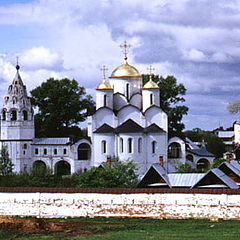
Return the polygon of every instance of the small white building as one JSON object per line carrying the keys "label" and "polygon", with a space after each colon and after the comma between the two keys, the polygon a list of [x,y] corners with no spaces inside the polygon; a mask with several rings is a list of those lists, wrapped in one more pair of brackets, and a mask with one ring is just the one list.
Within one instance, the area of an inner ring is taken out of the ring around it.
{"label": "small white building", "polygon": [[188,138],[184,140],[178,137],[174,137],[169,140],[168,145],[168,165],[164,167],[166,168],[168,172],[176,172],[177,167],[181,163],[183,164],[187,163],[191,165],[192,169],[194,169],[199,172],[204,172],[209,169],[210,165],[212,163],[215,155],[207,151],[204,141],[200,146],[198,146]]}

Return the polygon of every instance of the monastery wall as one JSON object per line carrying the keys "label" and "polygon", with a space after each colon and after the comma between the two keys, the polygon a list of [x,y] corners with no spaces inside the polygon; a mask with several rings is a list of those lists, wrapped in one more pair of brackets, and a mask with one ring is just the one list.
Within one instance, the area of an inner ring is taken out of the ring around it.
{"label": "monastery wall", "polygon": [[55,217],[101,217],[139,217],[164,218],[176,218],[180,219],[193,218],[206,218],[215,220],[220,219],[240,219],[240,201],[239,192],[228,194],[228,192],[222,193],[215,191],[217,193],[199,193],[192,191],[187,192],[183,191],[178,193],[170,190],[163,192],[139,190],[107,190],[105,189],[101,190],[85,189],[78,192],[78,190],[66,191],[67,192],[53,190],[51,193],[47,190],[35,189],[35,193],[33,188],[28,191],[21,191],[8,189],[4,192],[0,191],[0,215],[19,216],[30,216],[50,218]]}

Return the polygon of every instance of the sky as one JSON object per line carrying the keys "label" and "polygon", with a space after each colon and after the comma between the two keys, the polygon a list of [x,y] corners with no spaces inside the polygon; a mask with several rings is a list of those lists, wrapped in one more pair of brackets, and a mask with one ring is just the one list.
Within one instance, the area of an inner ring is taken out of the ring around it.
{"label": "sky", "polygon": [[201,128],[205,130],[211,130],[220,126],[231,127],[234,121],[239,119],[239,114],[231,115],[227,109],[227,105],[240,97],[240,0],[130,0],[4,0],[0,0],[0,104],[15,74],[16,57],[19,56],[19,60],[21,75],[28,91],[38,86],[44,81],[51,77],[60,79],[65,77],[76,79],[80,85],[85,87],[88,93],[94,96],[96,87],[102,80],[102,74],[100,68],[105,64],[109,70],[105,75],[110,76],[112,71],[123,62],[123,55],[119,46],[125,39],[131,46],[128,57],[128,62],[139,70],[141,74],[148,73],[147,69],[151,64],[155,69],[154,73],[163,76],[174,75],[179,83],[183,83],[187,90],[184,104],[189,107],[188,115],[183,119],[186,129]]}

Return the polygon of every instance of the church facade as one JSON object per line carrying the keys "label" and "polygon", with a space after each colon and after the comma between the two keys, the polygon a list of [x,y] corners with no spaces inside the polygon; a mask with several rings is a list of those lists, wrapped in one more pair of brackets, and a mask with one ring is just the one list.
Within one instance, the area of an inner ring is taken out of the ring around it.
{"label": "church facade", "polygon": [[[142,77],[136,68],[130,65],[127,60],[127,56],[125,53],[124,63],[114,70],[108,80],[106,80],[105,73],[105,67],[103,68],[104,74],[103,80],[98,86],[96,90],[96,110],[94,114],[88,117],[88,137],[81,139],[73,143],[69,137],[35,138],[34,123],[34,114],[26,88],[21,78],[20,74],[19,65],[16,66],[17,71],[4,99],[4,104],[1,113],[1,130],[0,147],[6,146],[8,150],[10,158],[14,165],[14,171],[19,172],[25,170],[29,171],[30,169],[39,164],[43,165],[52,169],[54,173],[70,174],[80,170],[84,171],[93,166],[98,166],[104,162],[111,158],[117,158],[122,161],[126,161],[130,159],[135,161],[140,177],[154,164],[161,162],[171,172],[176,171],[177,163],[172,164],[168,159],[169,152],[167,151],[170,143],[172,147],[173,140],[168,141],[168,119],[167,114],[160,108],[160,90],[157,84],[153,82],[151,78],[144,86],[142,83]],[[180,148],[181,154],[180,162],[186,161],[186,151]]]}

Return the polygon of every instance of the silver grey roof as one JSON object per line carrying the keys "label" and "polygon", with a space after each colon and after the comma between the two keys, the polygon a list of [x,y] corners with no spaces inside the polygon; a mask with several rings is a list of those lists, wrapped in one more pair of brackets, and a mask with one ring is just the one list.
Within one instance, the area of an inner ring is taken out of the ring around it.
{"label": "silver grey roof", "polygon": [[218,131],[218,137],[223,138],[229,138],[234,136],[234,131]]}
{"label": "silver grey roof", "polygon": [[165,169],[159,164],[156,163],[151,166],[159,173],[159,174],[164,180],[168,185],[170,188],[172,187],[169,181],[168,175]]}
{"label": "silver grey roof", "polygon": [[199,147],[192,141],[187,137],[186,136],[186,141],[188,144],[191,150],[192,149],[199,149]]}
{"label": "silver grey roof", "polygon": [[[218,167],[221,171],[221,166],[225,165],[230,169],[237,175],[240,177],[240,166],[238,162],[237,164],[237,161],[231,161],[230,163],[226,161],[225,161]],[[236,163],[234,167],[234,163],[232,162],[236,162]]]}
{"label": "silver grey roof", "polygon": [[70,143],[70,138],[68,137],[58,137],[56,138],[37,138],[33,139],[33,145],[68,145],[66,144]]}
{"label": "silver grey roof", "polygon": [[195,183],[192,187],[193,189],[203,178],[207,177],[208,174],[212,172],[215,176],[216,176],[226,185],[230,188],[233,189],[238,189],[239,187],[235,182],[220,170],[217,168],[212,168],[214,169],[210,169],[200,180],[199,178],[199,181]]}
{"label": "silver grey roof", "polygon": [[187,151],[191,153],[195,154],[199,156],[214,157],[214,154],[211,153],[207,151],[205,146],[200,147],[202,148],[196,149],[188,149]]}
{"label": "silver grey roof", "polygon": [[239,172],[240,170],[240,165],[238,161],[236,160],[231,160],[230,162],[232,166],[234,166]]}
{"label": "silver grey roof", "polygon": [[170,183],[172,187],[189,187],[193,186],[196,182],[198,182],[200,178],[201,178],[206,174],[204,173],[169,173],[168,176]]}

